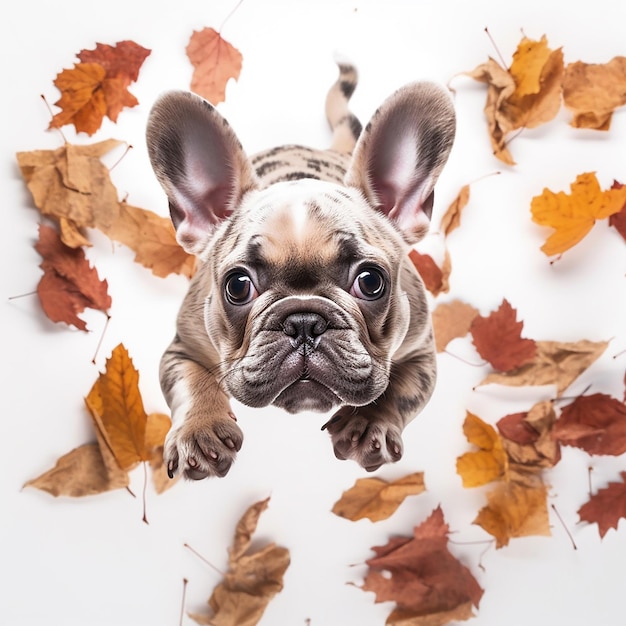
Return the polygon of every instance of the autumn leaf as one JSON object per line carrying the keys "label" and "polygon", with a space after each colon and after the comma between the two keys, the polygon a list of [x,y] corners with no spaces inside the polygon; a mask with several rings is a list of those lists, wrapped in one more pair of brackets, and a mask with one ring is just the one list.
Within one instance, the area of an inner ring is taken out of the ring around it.
{"label": "autumn leaf", "polygon": [[459,300],[454,300],[449,303],[442,303],[437,306],[432,313],[432,320],[437,352],[443,352],[452,339],[463,337],[469,333],[473,321],[480,312],[472,306]]}
{"label": "autumn leaf", "polygon": [[422,254],[415,249],[411,249],[409,253],[409,257],[416,268],[422,279],[426,288],[435,296],[449,291],[449,278],[451,270],[451,264],[450,255],[446,249],[444,259],[441,267],[437,266],[435,262],[431,256],[427,254]]}
{"label": "autumn leaf", "polygon": [[290,563],[289,551],[272,543],[250,552],[251,541],[261,514],[268,507],[269,497],[250,506],[237,524],[232,545],[229,550],[229,570],[222,581],[214,590],[208,602],[213,612],[212,616],[194,613],[189,616],[198,623],[214,626],[256,626],[270,601],[283,588],[283,576]]}
{"label": "autumn leaf", "polygon": [[626,472],[621,472],[622,482],[617,482],[609,483],[606,488],[601,489],[595,494],[591,496],[588,502],[582,505],[578,511],[581,521],[585,521],[589,523],[597,523],[600,536],[602,539],[611,528],[618,529],[619,520],[626,517]]}
{"label": "autumn leaf", "polygon": [[[620,211],[612,214],[609,218],[609,225],[615,228],[620,234],[625,241],[626,239],[626,201]],[[612,189],[620,189],[624,188],[624,185],[616,181],[615,180],[611,188]]]}
{"label": "autumn leaf", "polygon": [[77,55],[82,62],[74,65],[73,69],[66,69],[57,75],[54,83],[61,93],[61,98],[54,104],[63,110],[54,116],[48,128],[59,128],[67,124],[74,124],[77,132],[84,132],[91,136],[99,129],[105,115],[115,123],[121,110],[125,107],[135,107],[139,102],[126,88],[137,79],[139,69],[150,51],[130,41],[119,42],[115,47],[99,44],[94,51],[83,50]]}
{"label": "autumn leaf", "polygon": [[456,466],[457,473],[461,476],[465,488],[481,486],[504,477],[508,470],[508,459],[497,431],[474,414],[467,412],[463,427],[463,431],[468,441],[480,449],[479,450],[465,453],[457,459]]}
{"label": "autumn leaf", "polygon": [[488,374],[478,385],[495,384],[514,386],[522,386],[557,385],[557,396],[561,396],[564,391],[571,385],[576,378],[596,361],[607,348],[609,342],[593,342],[585,340],[574,342],[536,341],[537,352],[534,358],[528,363],[508,372],[495,372]]}
{"label": "autumn leaf", "polygon": [[194,31],[186,48],[187,55],[194,68],[191,84],[191,90],[215,105],[225,100],[226,85],[231,78],[238,80],[241,69],[243,57],[239,51],[228,42],[221,37],[220,33],[211,28],[205,28],[200,31]]}
{"label": "autumn leaf", "polygon": [[195,257],[185,252],[176,240],[175,230],[170,219],[162,217],[151,211],[133,206],[125,202],[120,202],[116,219],[109,228],[102,228],[103,232],[112,239],[126,245],[136,253],[135,261],[151,270],[156,276],[164,277],[172,273],[182,274],[190,278],[195,270]]}
{"label": "autumn leaf", "polygon": [[390,483],[380,478],[364,478],[358,479],[353,487],[343,493],[342,497],[334,504],[332,512],[341,517],[354,521],[367,518],[374,522],[386,519],[392,515],[407,496],[421,494],[425,489],[423,472],[417,472],[403,477]]}
{"label": "autumn leaf", "polygon": [[440,223],[440,229],[446,237],[457,228],[460,226],[461,215],[463,210],[469,202],[470,194],[470,185],[464,185],[459,192],[457,196],[449,206],[443,216]]}
{"label": "autumn leaf", "polygon": [[496,548],[507,546],[511,538],[535,535],[550,536],[549,518],[547,506],[547,491],[545,486],[541,484],[534,486],[522,485],[513,481],[500,483],[491,491],[487,493],[488,505],[481,509],[473,523],[480,526],[496,539]]}
{"label": "autumn leaf", "polygon": [[99,310],[106,314],[111,305],[107,281],[100,279],[96,269],[90,266],[81,247],[74,250],[63,243],[54,229],[45,225],[39,225],[39,239],[34,247],[44,259],[40,265],[44,273],[37,287],[37,292],[43,309],[48,318],[55,322],[64,322],[86,332],[86,322],[77,316],[87,308]]}
{"label": "autumn leaf", "polygon": [[558,113],[561,103],[561,84],[563,72],[563,54],[561,49],[551,50],[548,46],[547,40],[544,35],[541,40],[537,41],[524,37],[519,44],[514,54],[511,66],[507,70],[492,58],[465,74],[478,81],[486,83],[488,87],[485,109],[492,147],[496,158],[513,166],[515,162],[507,146],[507,140],[511,132],[523,128],[534,128],[553,119]]}
{"label": "autumn leaf", "polygon": [[115,219],[118,211],[118,202],[117,191],[110,179],[109,171],[99,158],[124,143],[114,139],[104,141],[88,145],[79,146],[67,144],[55,150],[39,150],[17,153],[17,160],[23,177],[32,196],[35,205],[43,215],[54,219],[59,223],[62,241],[67,245],[74,248],[91,244],[82,232],[83,228],[99,226],[104,229],[108,228]]}
{"label": "autumn leaf", "polygon": [[478,316],[474,318],[470,328],[474,344],[482,358],[486,360],[497,370],[501,372],[509,372],[529,362],[535,357],[537,350],[535,341],[521,337],[523,322],[518,322],[516,318],[516,311],[505,298],[499,308],[487,317]]}
{"label": "autumn leaf", "polygon": [[415,626],[442,626],[452,619],[467,619],[473,615],[471,608],[479,606],[483,592],[470,570],[451,554],[448,548],[449,527],[445,522],[442,510],[439,506],[424,522],[414,528],[413,537],[394,537],[386,545],[372,548],[376,555],[366,561],[369,569],[361,589],[376,593],[376,602],[392,601],[396,603],[394,610],[387,620],[387,624],[409,624]]}
{"label": "autumn leaf", "polygon": [[578,176],[575,182],[570,185],[571,193],[560,192],[555,193],[546,188],[540,196],[535,196],[531,202],[532,220],[538,224],[551,227],[556,230],[540,249],[548,256],[561,254],[581,241],[590,231],[597,220],[606,218],[622,210],[626,201],[626,188],[613,188],[602,191],[594,173],[585,173]]}
{"label": "autumn leaf", "polygon": [[553,435],[561,444],[580,448],[593,455],[612,455],[617,456],[626,452],[626,404],[617,399],[603,393],[596,393],[588,396],[580,396],[570,404],[564,407],[553,429]]}
{"label": "autumn leaf", "polygon": [[563,76],[563,92],[564,104],[574,115],[570,125],[579,128],[589,128],[599,130],[608,130],[611,122],[613,111],[626,103],[626,57],[620,56],[614,58],[606,64],[587,64],[580,61],[568,65]]}

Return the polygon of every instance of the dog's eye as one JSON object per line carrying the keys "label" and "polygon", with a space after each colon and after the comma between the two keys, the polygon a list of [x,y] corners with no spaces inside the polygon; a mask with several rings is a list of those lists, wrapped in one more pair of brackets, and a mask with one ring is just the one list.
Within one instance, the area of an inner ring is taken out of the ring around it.
{"label": "dog's eye", "polygon": [[355,280],[352,286],[350,293],[357,298],[367,300],[375,300],[381,298],[385,292],[385,287],[386,283],[384,275],[378,269],[372,268],[368,268],[360,271]]}
{"label": "dog's eye", "polygon": [[235,272],[228,277],[225,284],[225,292],[226,298],[231,305],[244,305],[250,303],[258,294],[250,277],[246,274],[242,272]]}

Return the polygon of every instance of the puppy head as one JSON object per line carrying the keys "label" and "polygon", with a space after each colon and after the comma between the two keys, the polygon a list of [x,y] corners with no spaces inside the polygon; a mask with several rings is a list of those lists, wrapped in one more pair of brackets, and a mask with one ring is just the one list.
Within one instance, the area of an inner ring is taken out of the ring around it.
{"label": "puppy head", "polygon": [[262,189],[232,129],[210,105],[188,93],[167,93],[154,106],[148,126],[148,146],[152,165],[169,198],[171,214],[181,246],[206,261],[192,287],[202,290],[205,303],[203,327],[221,358],[224,385],[233,397],[250,406],[276,405],[293,412],[305,409],[327,411],[338,405],[361,406],[376,400],[388,386],[392,357],[404,340],[410,324],[426,324],[427,311],[425,295],[420,280],[403,276],[408,244],[427,232],[434,185],[451,149],[454,133],[454,115],[449,96],[431,84],[416,84],[399,90],[376,113],[359,140],[346,175],[346,186],[310,179],[278,183]]}

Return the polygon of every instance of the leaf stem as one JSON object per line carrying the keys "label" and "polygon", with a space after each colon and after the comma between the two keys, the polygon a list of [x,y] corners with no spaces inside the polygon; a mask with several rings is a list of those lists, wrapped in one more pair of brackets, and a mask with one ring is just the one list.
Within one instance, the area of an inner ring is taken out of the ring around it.
{"label": "leaf stem", "polygon": [[183,578],[183,588],[181,602],[181,608],[179,622],[179,626],[183,625],[184,614],[186,598],[186,592],[188,583],[188,579],[187,578]]}
{"label": "leaf stem", "polygon": [[194,554],[199,559],[218,573],[223,577],[225,577],[225,573],[215,566],[203,556],[194,549],[189,544],[185,543],[184,546],[186,548]]}
{"label": "leaf stem", "polygon": [[507,63],[504,59],[489,30],[488,27],[485,27],[484,30],[497,54],[503,67],[504,68],[508,71]]}
{"label": "leaf stem", "polygon": [[561,524],[570,540],[571,543],[574,550],[577,550],[577,546],[574,540],[572,535],[554,504],[551,504],[551,507]]}
{"label": "leaf stem", "polygon": [[243,2],[243,0],[239,0],[239,1],[235,6],[229,13],[223,21],[218,30],[219,34],[220,33],[224,27],[226,23],[237,10],[241,5]]}
{"label": "leaf stem", "polygon": [[96,363],[96,358],[99,351],[101,347],[103,342],[104,336],[108,327],[111,317],[107,312],[103,312],[106,316],[106,321],[102,332],[97,345],[91,362],[95,365]]}
{"label": "leaf stem", "polygon": [[149,526],[149,522],[147,518],[147,487],[148,481],[147,462],[145,461],[143,462],[144,476],[144,482],[142,495],[143,511],[143,516],[142,521]]}
{"label": "leaf stem", "polygon": [[447,349],[444,349],[443,352],[467,365],[474,367],[483,367],[488,364],[487,360],[481,363],[473,363],[451,352]]}

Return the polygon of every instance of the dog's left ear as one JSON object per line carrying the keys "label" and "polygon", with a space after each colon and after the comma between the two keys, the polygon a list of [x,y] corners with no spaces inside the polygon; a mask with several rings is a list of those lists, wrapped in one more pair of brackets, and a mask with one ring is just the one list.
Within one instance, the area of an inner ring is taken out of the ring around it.
{"label": "dog's left ear", "polygon": [[372,205],[390,218],[403,233],[407,242],[414,243],[425,235],[429,226],[434,196],[434,186],[448,158],[454,140],[456,124],[454,109],[451,98],[444,88],[429,82],[421,82],[408,85],[400,89],[387,99],[376,112],[358,140],[345,180],[347,185],[359,188]]}

